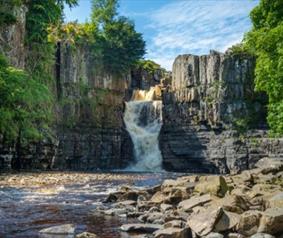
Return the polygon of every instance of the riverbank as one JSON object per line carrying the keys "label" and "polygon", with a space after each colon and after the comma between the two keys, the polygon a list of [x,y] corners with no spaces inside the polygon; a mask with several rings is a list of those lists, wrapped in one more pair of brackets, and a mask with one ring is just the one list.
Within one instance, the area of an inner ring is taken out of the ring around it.
{"label": "riverbank", "polygon": [[283,161],[274,159],[262,159],[256,164],[256,168],[251,170],[245,171],[237,175],[216,176],[218,175],[202,176],[195,175],[182,177],[174,180],[165,180],[161,185],[145,189],[139,189],[131,187],[123,187],[118,191],[109,195],[106,202],[111,204],[111,208],[103,207],[98,208],[102,214],[123,217],[136,217],[138,222],[130,224],[123,224],[120,228],[121,231],[128,233],[130,238],[137,233],[142,234],[138,237],[173,238],[206,237],[220,238],[224,237],[235,238],[247,237],[260,238],[282,237],[283,233]]}

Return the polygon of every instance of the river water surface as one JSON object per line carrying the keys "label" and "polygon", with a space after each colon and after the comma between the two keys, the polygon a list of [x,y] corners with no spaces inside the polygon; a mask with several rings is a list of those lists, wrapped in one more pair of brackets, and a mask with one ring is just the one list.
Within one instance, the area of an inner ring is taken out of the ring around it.
{"label": "river water surface", "polygon": [[101,206],[102,202],[110,192],[117,190],[120,186],[127,185],[141,187],[152,186],[160,183],[166,178],[171,178],[179,176],[181,174],[169,173],[87,173],[48,172],[44,173],[34,173],[6,174],[0,175],[0,238],[15,238],[38,237],[38,230],[52,226],[70,223],[76,225],[76,233],[80,233],[86,231],[95,233],[102,238],[108,238],[123,237],[118,228],[122,223],[131,222],[135,220],[126,220],[126,218],[120,218],[108,216],[103,216],[96,211],[96,206]]}

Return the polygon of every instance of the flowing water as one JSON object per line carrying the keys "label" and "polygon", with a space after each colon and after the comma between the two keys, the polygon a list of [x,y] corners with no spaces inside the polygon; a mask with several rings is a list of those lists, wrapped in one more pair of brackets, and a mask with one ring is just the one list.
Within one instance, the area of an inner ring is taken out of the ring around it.
{"label": "flowing water", "polygon": [[103,216],[96,211],[96,207],[102,205],[102,202],[110,192],[115,191],[120,187],[124,185],[137,186],[137,187],[152,186],[159,183],[164,179],[178,176],[177,174],[167,173],[157,173],[153,174],[147,173],[109,173],[105,174],[85,173],[80,173],[55,172],[51,173],[34,173],[0,176],[0,238],[34,238],[38,237],[38,231],[51,226],[71,223],[76,226],[76,233],[87,231],[95,233],[102,238],[112,238],[125,237],[119,231],[120,224],[127,223],[136,222],[136,220],[109,216]]}
{"label": "flowing water", "polygon": [[155,94],[155,89],[153,86],[149,91],[141,90],[135,90],[133,94],[132,100],[126,103],[126,108],[124,116],[124,121],[126,125],[127,130],[131,136],[134,146],[135,162],[127,168],[127,170],[136,171],[162,171],[162,158],[159,146],[158,138],[162,124],[162,101],[158,100],[152,100],[156,97]]}

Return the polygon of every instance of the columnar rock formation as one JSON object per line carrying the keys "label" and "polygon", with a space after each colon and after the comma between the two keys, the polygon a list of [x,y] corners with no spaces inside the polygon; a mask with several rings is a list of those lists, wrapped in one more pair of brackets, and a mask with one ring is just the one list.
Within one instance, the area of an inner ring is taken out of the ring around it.
{"label": "columnar rock formation", "polygon": [[[253,86],[254,59],[248,56],[240,55],[223,54],[213,51],[208,55],[201,56],[187,55],[178,56],[174,62],[172,76],[172,88],[163,91],[163,125],[160,137],[160,143],[165,169],[195,172],[236,172],[252,167],[257,160],[268,155],[283,156],[283,139],[263,139],[267,137],[266,131],[262,129],[265,116],[263,101],[264,96],[255,94]],[[240,137],[239,131],[242,125],[252,127],[255,129]]]}
{"label": "columnar rock formation", "polygon": [[123,123],[124,100],[130,83],[130,77],[126,75],[122,77],[111,75],[99,69],[95,58],[90,57],[88,46],[72,49],[67,45],[63,45],[60,48],[59,66],[60,64],[59,72],[57,78],[57,91],[59,99],[58,128],[58,134],[59,144],[58,153],[54,163],[54,167],[77,169],[105,169],[125,167],[132,160],[132,145]]}

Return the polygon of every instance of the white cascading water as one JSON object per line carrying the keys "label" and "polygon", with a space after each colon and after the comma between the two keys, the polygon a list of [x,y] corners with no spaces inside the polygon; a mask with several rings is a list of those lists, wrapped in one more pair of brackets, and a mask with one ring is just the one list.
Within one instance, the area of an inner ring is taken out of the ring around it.
{"label": "white cascading water", "polygon": [[153,86],[149,91],[141,90],[136,90],[133,94],[132,101],[126,102],[126,110],[124,116],[124,121],[126,125],[126,128],[130,135],[132,139],[134,146],[135,160],[135,164],[131,165],[126,169],[136,171],[162,171],[162,158],[159,146],[158,138],[159,134],[162,124],[162,102],[159,100],[153,100],[155,97],[155,91]]}

